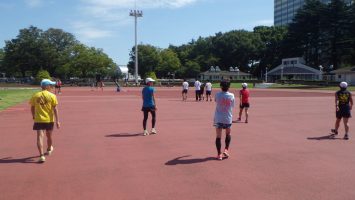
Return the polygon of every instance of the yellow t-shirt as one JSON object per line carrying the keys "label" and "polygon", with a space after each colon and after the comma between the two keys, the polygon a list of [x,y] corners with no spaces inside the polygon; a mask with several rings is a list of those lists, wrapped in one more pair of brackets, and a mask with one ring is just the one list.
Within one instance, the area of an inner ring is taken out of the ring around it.
{"label": "yellow t-shirt", "polygon": [[30,101],[31,106],[35,106],[35,117],[34,122],[41,123],[45,123],[54,122],[54,108],[58,103],[56,96],[52,93],[47,91],[48,90],[43,90],[43,91],[35,93],[32,97]]}

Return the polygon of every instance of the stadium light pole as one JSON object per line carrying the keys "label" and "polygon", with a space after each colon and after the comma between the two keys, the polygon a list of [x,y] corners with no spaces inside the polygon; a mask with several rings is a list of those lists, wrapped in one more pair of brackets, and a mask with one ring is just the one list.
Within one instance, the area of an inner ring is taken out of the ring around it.
{"label": "stadium light pole", "polygon": [[135,19],[135,80],[137,86],[138,84],[138,53],[137,36],[137,18],[139,17],[143,17],[143,12],[139,10],[131,10],[130,12],[130,16],[134,17]]}

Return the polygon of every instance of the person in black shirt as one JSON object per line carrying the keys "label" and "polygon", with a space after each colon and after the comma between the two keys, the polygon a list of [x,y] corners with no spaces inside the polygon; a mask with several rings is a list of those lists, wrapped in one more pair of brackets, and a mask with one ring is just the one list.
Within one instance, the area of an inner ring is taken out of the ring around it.
{"label": "person in black shirt", "polygon": [[345,82],[341,82],[339,86],[340,86],[340,90],[335,93],[335,97],[336,115],[335,129],[331,129],[335,136],[336,135],[338,134],[338,131],[340,124],[341,119],[343,118],[343,122],[345,127],[345,132],[344,139],[347,140],[349,139],[348,132],[349,132],[349,128],[348,119],[351,118],[351,112],[353,104],[352,95],[347,89],[348,84]]}

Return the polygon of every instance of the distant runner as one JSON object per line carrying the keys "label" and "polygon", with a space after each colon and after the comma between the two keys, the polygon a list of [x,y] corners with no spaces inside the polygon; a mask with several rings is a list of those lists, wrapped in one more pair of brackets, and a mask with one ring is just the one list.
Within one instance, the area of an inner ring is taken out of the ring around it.
{"label": "distant runner", "polygon": [[335,129],[332,129],[332,131],[336,136],[338,133],[338,131],[340,124],[341,119],[343,118],[343,122],[345,127],[345,132],[344,139],[347,140],[349,139],[349,126],[348,121],[350,117],[351,119],[351,112],[353,104],[352,94],[347,90],[347,88],[348,84],[345,82],[341,82],[339,86],[340,90],[335,93],[335,98],[336,116]]}
{"label": "distant runner", "polygon": [[144,87],[142,91],[142,93],[143,105],[141,110],[142,110],[144,115],[143,124],[144,131],[143,134],[145,136],[149,135],[149,133],[147,130],[147,124],[148,114],[150,111],[152,118],[152,127],[151,134],[156,134],[157,132],[155,128],[156,118],[156,112],[157,108],[156,106],[155,95],[154,97],[155,90],[153,86],[153,84],[155,81],[154,79],[150,78],[146,78],[145,83],[146,81],[147,86]]}
{"label": "distant runner", "polygon": [[184,81],[182,85],[182,97],[183,101],[186,101],[187,99],[187,95],[189,87],[189,86],[188,82],[184,79]]}
{"label": "distant runner", "polygon": [[212,83],[209,81],[207,82],[205,88],[206,86],[206,100],[207,102],[210,98],[210,101],[212,101],[211,92],[212,94]]}
{"label": "distant runner", "polygon": [[249,99],[249,94],[250,94],[248,89],[247,88],[248,84],[246,83],[242,83],[242,90],[239,91],[240,101],[240,108],[238,121],[242,121],[241,120],[243,109],[245,109],[245,113],[246,117],[245,123],[248,123],[248,110],[250,106]]}

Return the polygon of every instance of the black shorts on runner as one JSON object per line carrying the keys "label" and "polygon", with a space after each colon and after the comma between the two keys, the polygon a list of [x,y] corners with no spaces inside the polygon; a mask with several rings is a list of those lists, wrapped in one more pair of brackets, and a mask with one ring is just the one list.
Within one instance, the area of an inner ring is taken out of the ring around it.
{"label": "black shorts on runner", "polygon": [[45,130],[49,131],[53,130],[54,126],[54,122],[43,123],[39,123],[35,122],[33,126],[33,130]]}
{"label": "black shorts on runner", "polygon": [[350,106],[348,105],[339,105],[339,111],[336,112],[336,117],[337,119],[346,118],[351,118],[351,113]]}
{"label": "black shorts on runner", "polygon": [[250,106],[250,104],[248,103],[242,103],[240,106],[240,108],[249,108]]}
{"label": "black shorts on runner", "polygon": [[188,90],[187,89],[183,89],[182,92],[183,94],[187,94],[188,92]]}
{"label": "black shorts on runner", "polygon": [[206,91],[206,95],[211,95],[211,91]]}
{"label": "black shorts on runner", "polygon": [[149,112],[156,111],[155,105],[154,107],[142,107],[141,111],[145,112]]}
{"label": "black shorts on runner", "polygon": [[214,124],[215,127],[219,129],[225,129],[230,128],[232,124],[216,123],[218,124]]}
{"label": "black shorts on runner", "polygon": [[61,86],[57,85],[55,85],[55,88],[61,88]]}

